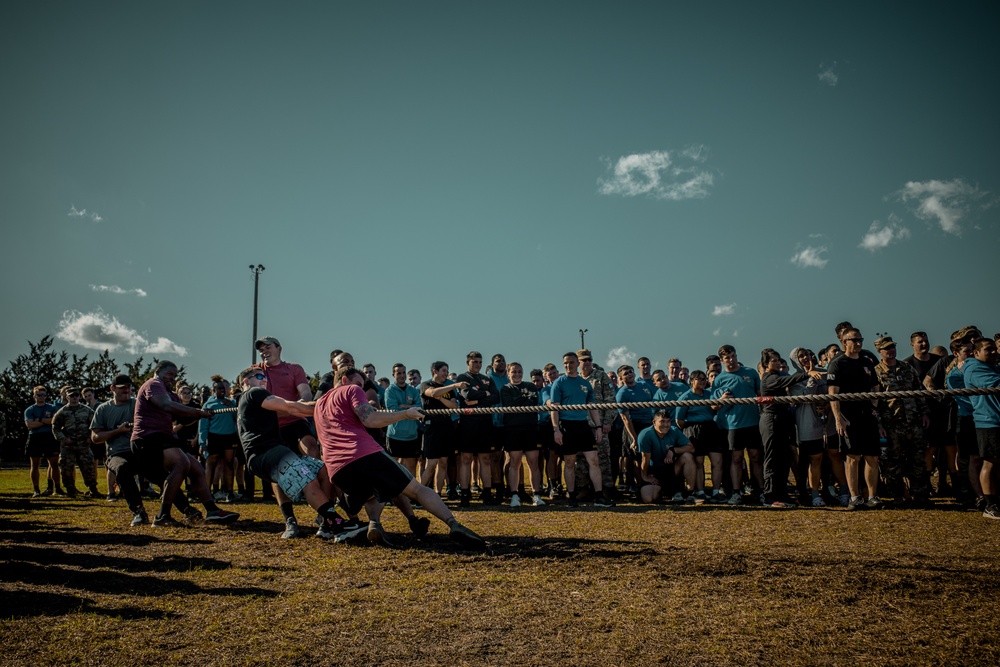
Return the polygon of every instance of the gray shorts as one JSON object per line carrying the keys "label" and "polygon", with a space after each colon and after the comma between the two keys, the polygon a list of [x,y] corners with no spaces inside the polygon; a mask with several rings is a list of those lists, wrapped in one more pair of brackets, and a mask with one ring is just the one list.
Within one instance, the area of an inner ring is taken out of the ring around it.
{"label": "gray shorts", "polygon": [[303,489],[311,482],[316,479],[319,473],[324,467],[323,461],[306,456],[301,456],[287,447],[283,446],[276,446],[265,452],[252,458],[248,465],[252,473],[262,478],[278,484],[279,488],[294,502],[301,502]]}

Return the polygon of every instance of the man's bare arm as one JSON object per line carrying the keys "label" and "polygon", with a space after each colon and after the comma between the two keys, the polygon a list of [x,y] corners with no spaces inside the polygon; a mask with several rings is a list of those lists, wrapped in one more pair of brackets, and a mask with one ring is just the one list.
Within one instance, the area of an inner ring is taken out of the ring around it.
{"label": "man's bare arm", "polygon": [[423,419],[423,413],[418,407],[411,407],[404,411],[392,412],[377,412],[369,403],[363,403],[355,406],[355,413],[366,428],[381,428],[393,423],[401,421],[405,419]]}
{"label": "man's bare arm", "polygon": [[312,392],[308,383],[302,383],[296,387],[300,397],[299,401],[306,402],[310,401],[314,398]]}
{"label": "man's bare arm", "polygon": [[287,415],[299,417],[309,417],[313,415],[314,410],[316,403],[312,401],[303,402],[289,401],[273,395],[267,397],[261,404],[265,409]]}

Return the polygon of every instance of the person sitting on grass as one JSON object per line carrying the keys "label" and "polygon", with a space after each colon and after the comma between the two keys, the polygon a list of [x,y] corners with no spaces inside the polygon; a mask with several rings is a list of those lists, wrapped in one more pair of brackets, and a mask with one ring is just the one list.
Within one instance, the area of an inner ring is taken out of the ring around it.
{"label": "person sitting on grass", "polygon": [[408,471],[385,452],[367,432],[366,428],[380,428],[405,419],[418,420],[423,418],[424,412],[416,406],[397,412],[377,412],[369,403],[363,390],[364,376],[354,367],[338,368],[333,389],[322,396],[314,410],[315,424],[324,462],[331,480],[342,492],[342,502],[348,514],[357,514],[364,506],[370,521],[367,532],[367,539],[374,544],[390,546],[380,521],[383,503],[399,495],[415,501],[449,526],[451,539],[463,547],[480,550],[485,549],[486,543],[479,535],[460,524],[434,490],[419,483]]}
{"label": "person sitting on grass", "polygon": [[[638,437],[638,449],[641,456],[640,480],[642,484],[638,493],[638,500],[645,503],[657,502],[663,495],[664,489],[669,489],[674,485],[674,481],[680,474],[692,489],[695,485],[696,466],[694,460],[694,447],[683,433],[672,425],[672,408],[656,409],[653,418],[653,425],[642,430]],[[681,502],[685,500],[679,485],[673,497],[674,502]]]}
{"label": "person sitting on grass", "polygon": [[276,501],[285,520],[285,530],[280,537],[286,539],[299,537],[299,530],[292,503],[303,498],[317,513],[322,526],[319,535],[341,542],[356,537],[367,529],[356,521],[348,522],[338,515],[331,499],[330,481],[323,468],[322,461],[291,450],[283,440],[279,425],[279,416],[306,418],[313,416],[315,402],[290,401],[271,394],[266,388],[267,376],[259,367],[250,367],[241,372],[239,381],[243,389],[237,409],[237,427],[240,441],[247,456],[247,466],[253,474],[271,483]]}

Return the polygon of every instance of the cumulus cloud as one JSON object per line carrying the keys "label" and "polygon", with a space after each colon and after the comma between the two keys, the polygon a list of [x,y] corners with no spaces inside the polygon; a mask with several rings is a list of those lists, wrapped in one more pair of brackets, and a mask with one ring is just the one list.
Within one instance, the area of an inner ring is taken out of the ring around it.
{"label": "cumulus cloud", "polygon": [[961,178],[949,181],[932,180],[924,182],[909,181],[897,194],[903,202],[912,202],[916,207],[913,212],[921,219],[936,221],[944,232],[960,236],[962,229],[959,222],[967,211],[968,205],[972,200],[980,198],[988,193],[966,183]]}
{"label": "cumulus cloud", "polygon": [[824,62],[819,65],[819,69],[818,78],[820,82],[831,87],[835,87],[838,83],[839,77],[836,71],[837,62],[835,61],[828,63]]}
{"label": "cumulus cloud", "polygon": [[599,193],[607,195],[620,195],[628,197],[646,195],[659,199],[675,201],[707,197],[714,182],[714,174],[703,166],[707,159],[708,149],[702,145],[694,145],[677,152],[657,151],[623,156],[613,163],[608,159],[608,169],[611,173],[607,179],[599,179]]}
{"label": "cumulus cloud", "polygon": [[101,222],[103,219],[97,212],[88,212],[85,208],[79,210],[75,208],[75,205],[71,205],[71,210],[67,213],[68,217],[85,217],[90,219],[94,222]]}
{"label": "cumulus cloud", "polygon": [[610,348],[606,362],[606,367],[610,370],[615,370],[620,366],[624,364],[634,365],[638,357],[636,353],[632,352],[625,346]]}
{"label": "cumulus cloud", "polygon": [[141,288],[125,289],[115,285],[100,285],[90,284],[90,288],[94,291],[99,292],[107,292],[120,295],[133,294],[139,297],[147,297],[147,292]]}
{"label": "cumulus cloud", "polygon": [[820,246],[807,246],[797,251],[790,260],[792,264],[801,268],[824,268],[828,262],[827,258],[823,256],[828,250],[827,246],[824,245]]}
{"label": "cumulus cloud", "polygon": [[725,316],[734,315],[737,303],[732,303],[725,305],[718,305],[714,306],[712,314],[714,316]]}
{"label": "cumulus cloud", "polygon": [[902,225],[898,216],[890,214],[888,221],[884,226],[879,220],[874,221],[860,243],[858,247],[874,252],[884,248],[893,243],[910,237],[910,230]]}
{"label": "cumulus cloud", "polygon": [[163,354],[171,354],[183,357],[187,355],[187,349],[164,337],[159,337],[152,344],[146,336],[122,323],[115,317],[100,311],[85,313],[74,311],[64,312],[56,333],[57,338],[87,349],[116,351],[121,350],[134,354],[144,353]]}

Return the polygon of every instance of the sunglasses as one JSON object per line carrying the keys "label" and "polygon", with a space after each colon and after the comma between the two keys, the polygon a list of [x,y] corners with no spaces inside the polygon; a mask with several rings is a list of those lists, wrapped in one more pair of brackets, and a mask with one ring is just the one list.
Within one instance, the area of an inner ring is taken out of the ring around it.
{"label": "sunglasses", "polygon": [[258,380],[265,380],[267,376],[262,373],[257,373],[252,376],[252,377]]}
{"label": "sunglasses", "polygon": [[865,339],[861,337],[853,337],[851,338],[845,338],[844,340],[845,342],[849,342],[862,343]]}

